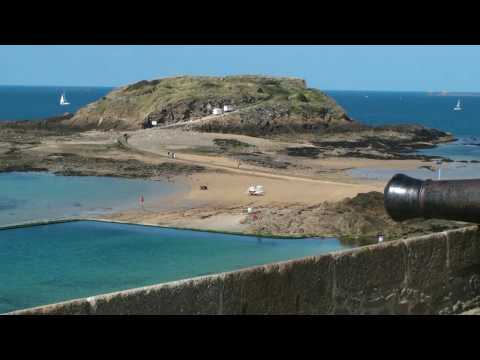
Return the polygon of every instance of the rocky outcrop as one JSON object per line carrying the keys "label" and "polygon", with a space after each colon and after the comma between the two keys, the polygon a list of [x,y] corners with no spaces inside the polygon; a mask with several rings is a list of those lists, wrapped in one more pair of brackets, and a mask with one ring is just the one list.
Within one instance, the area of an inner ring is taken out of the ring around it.
{"label": "rocky outcrop", "polygon": [[245,134],[258,136],[296,132],[304,132],[326,128],[351,122],[343,109],[337,105],[335,101],[319,90],[307,88],[304,80],[293,78],[278,78],[259,76],[237,76],[217,77],[182,76],[149,81],[143,81],[114,90],[103,98],[81,109],[67,123],[74,127],[85,129],[138,129],[154,119],[159,125],[170,125],[203,118],[212,114],[212,108],[232,105],[235,111],[218,116],[212,116],[207,120],[192,124],[188,127],[202,131]]}
{"label": "rocky outcrop", "polygon": [[194,173],[208,171],[205,167],[198,165],[193,165],[181,163],[166,162],[158,164],[153,164],[147,163],[134,159],[114,159],[106,157],[84,156],[71,153],[58,153],[42,154],[18,151],[0,155],[0,173],[5,172],[10,172],[49,171],[59,175],[68,176],[99,176],[149,179],[153,177],[161,177],[166,179],[181,175],[190,175]]}
{"label": "rocky outcrop", "polygon": [[451,221],[415,219],[399,223],[393,221],[386,212],[384,207],[383,194],[379,192],[360,193],[355,198],[348,198],[342,201],[333,203],[325,202],[310,206],[301,205],[261,209],[255,219],[249,217],[246,222],[250,225],[250,231],[258,234],[332,236],[339,237],[342,241],[359,245],[375,243],[379,232],[384,233],[386,241],[394,240],[407,237],[427,234],[465,226],[465,223]]}
{"label": "rocky outcrop", "polygon": [[340,126],[326,130],[320,133],[307,135],[311,145],[303,147],[288,147],[284,152],[291,156],[317,158],[321,156],[326,157],[348,157],[390,160],[395,159],[430,159],[435,157],[416,154],[415,151],[419,149],[433,148],[438,144],[455,140],[452,134],[418,125],[391,125],[372,127],[357,122],[344,126]]}

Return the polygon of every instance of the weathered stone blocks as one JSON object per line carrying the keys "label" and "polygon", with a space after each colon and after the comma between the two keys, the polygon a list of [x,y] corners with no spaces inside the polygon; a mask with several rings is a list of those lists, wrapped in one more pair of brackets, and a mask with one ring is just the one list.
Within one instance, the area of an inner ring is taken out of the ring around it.
{"label": "weathered stone blocks", "polygon": [[218,310],[222,281],[221,277],[207,277],[202,278],[176,282],[106,295],[94,297],[92,301],[92,313],[101,315],[116,314],[137,314],[150,315],[155,314],[174,315],[189,314],[193,315],[202,314],[216,314]]}
{"label": "weathered stone blocks", "polygon": [[311,257],[300,260],[268,265],[237,272],[227,273],[225,277],[223,296],[223,313],[244,314],[297,314],[302,313],[317,314],[330,312],[332,307],[332,280],[333,258],[330,254],[317,257]]}
{"label": "weathered stone blocks", "polygon": [[439,286],[445,284],[447,277],[447,254],[446,237],[444,233],[440,233],[429,236],[426,236],[405,240],[404,243],[407,249],[407,286],[419,289],[425,289]]}
{"label": "weathered stone blocks", "polygon": [[480,264],[480,230],[476,227],[470,227],[468,228],[447,232],[448,258],[449,271],[454,272],[468,268],[474,265]]}

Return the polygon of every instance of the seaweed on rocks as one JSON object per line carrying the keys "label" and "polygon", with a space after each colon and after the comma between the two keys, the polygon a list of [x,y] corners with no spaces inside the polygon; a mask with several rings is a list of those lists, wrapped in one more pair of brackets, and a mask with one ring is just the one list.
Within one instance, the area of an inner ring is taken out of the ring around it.
{"label": "seaweed on rocks", "polygon": [[290,162],[283,161],[274,159],[273,157],[262,153],[235,154],[234,158],[243,162],[262,167],[274,169],[286,169],[292,165]]}
{"label": "seaweed on rocks", "polygon": [[318,158],[318,156],[321,152],[321,150],[317,147],[310,146],[306,147],[288,147],[286,150],[287,155],[297,157]]}

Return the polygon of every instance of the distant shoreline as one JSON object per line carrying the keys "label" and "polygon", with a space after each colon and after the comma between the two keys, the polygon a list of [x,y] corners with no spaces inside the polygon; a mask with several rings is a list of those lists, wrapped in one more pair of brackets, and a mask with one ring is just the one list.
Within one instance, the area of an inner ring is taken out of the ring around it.
{"label": "distant shoreline", "polygon": [[428,95],[432,96],[436,96],[449,97],[447,96],[456,97],[480,97],[480,92],[427,92]]}

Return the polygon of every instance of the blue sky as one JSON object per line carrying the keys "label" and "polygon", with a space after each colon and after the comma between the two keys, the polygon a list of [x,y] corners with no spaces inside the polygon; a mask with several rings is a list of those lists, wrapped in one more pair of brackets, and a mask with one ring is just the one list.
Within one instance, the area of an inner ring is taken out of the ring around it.
{"label": "blue sky", "polygon": [[480,46],[343,46],[268,46],[264,45],[250,46],[52,46],[12,46],[0,45],[0,85],[117,86],[141,80],[183,74],[204,75],[256,74],[293,76],[305,78],[309,87],[332,90],[336,89],[357,90],[480,91]]}

